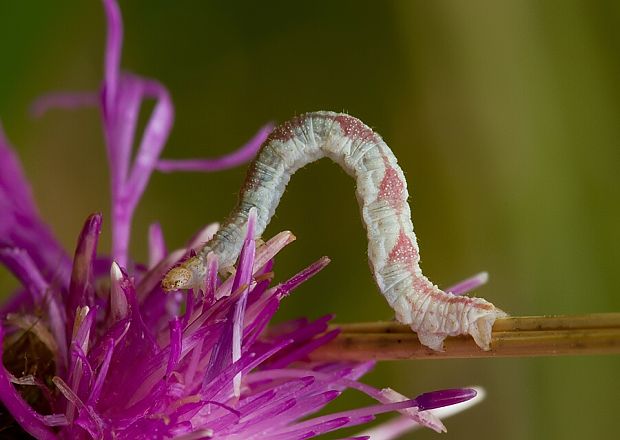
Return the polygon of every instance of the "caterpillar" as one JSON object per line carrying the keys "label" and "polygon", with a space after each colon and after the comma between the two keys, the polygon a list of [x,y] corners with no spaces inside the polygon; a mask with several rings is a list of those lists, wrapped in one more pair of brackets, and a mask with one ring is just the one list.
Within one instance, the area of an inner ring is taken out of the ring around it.
{"label": "caterpillar", "polygon": [[168,272],[161,283],[165,291],[189,288],[202,288],[206,273],[206,256],[212,252],[218,257],[221,266],[232,266],[242,247],[248,215],[252,208],[257,209],[256,237],[260,237],[273,215],[292,175],[300,168],[323,157],[329,157],[356,179],[356,194],[368,239],[368,261],[377,286],[395,312],[396,319],[416,332],[421,343],[435,350],[443,350],[443,340],[448,336],[470,334],[481,349],[490,349],[492,325],[497,318],[506,314],[484,299],[455,295],[441,290],[422,274],[418,245],[411,218],[406,180],[393,153],[380,136],[358,119],[346,114],[321,111],[297,116],[276,128],[265,142],[249,168],[236,205],[229,218],[210,241],[205,244],[194,256]]}

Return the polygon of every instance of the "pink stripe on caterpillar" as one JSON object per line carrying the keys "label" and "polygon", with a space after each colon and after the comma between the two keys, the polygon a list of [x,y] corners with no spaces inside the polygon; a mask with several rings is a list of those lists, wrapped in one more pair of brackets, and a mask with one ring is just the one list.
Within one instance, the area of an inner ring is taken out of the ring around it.
{"label": "pink stripe on caterpillar", "polygon": [[443,292],[423,275],[419,265],[419,253],[411,219],[406,181],[394,155],[379,135],[359,120],[348,115],[329,112],[316,112],[298,116],[276,128],[262,146],[257,156],[250,166],[236,206],[228,220],[209,242],[196,255],[169,272],[161,283],[164,289],[202,288],[206,272],[205,265],[207,255],[212,252],[218,257],[221,267],[232,266],[243,244],[249,210],[253,208],[257,210],[256,237],[261,235],[272,217],[288,182],[296,170],[327,155],[356,179],[356,192],[368,238],[368,254],[370,266],[379,289],[395,312],[398,320],[411,326],[423,344],[441,351],[444,337],[469,333],[481,348],[489,349],[492,325],[496,318],[506,314],[483,299],[457,296]]}
{"label": "pink stripe on caterpillar", "polygon": [[401,231],[399,235],[396,243],[388,255],[388,262],[392,265],[401,263],[409,267],[409,270],[412,271],[416,268],[414,266],[416,261],[419,261],[419,256],[418,251],[404,231]]}
{"label": "pink stripe on caterpillar", "polygon": [[378,198],[385,200],[391,205],[393,209],[399,212],[402,208],[402,196],[405,185],[398,174],[390,164],[386,158],[384,158],[385,171],[384,176],[380,184]]}
{"label": "pink stripe on caterpillar", "polygon": [[340,114],[335,116],[334,117],[335,121],[339,123],[341,129],[345,137],[362,140],[368,142],[372,142],[376,143],[381,141],[378,135],[361,121],[356,118],[346,114]]}

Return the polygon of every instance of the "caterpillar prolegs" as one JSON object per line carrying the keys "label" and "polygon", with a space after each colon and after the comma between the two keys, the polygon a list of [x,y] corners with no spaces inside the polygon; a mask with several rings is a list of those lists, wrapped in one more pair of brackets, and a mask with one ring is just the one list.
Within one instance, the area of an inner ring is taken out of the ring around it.
{"label": "caterpillar prolegs", "polygon": [[395,312],[397,320],[408,325],[416,332],[421,343],[435,350],[442,350],[444,337],[469,334],[482,349],[489,349],[493,322],[506,314],[484,299],[454,295],[442,291],[423,275],[419,265],[419,252],[411,218],[406,181],[393,153],[380,136],[359,120],[349,115],[323,111],[301,115],[277,127],[265,142],[250,167],[240,193],[238,203],[227,221],[196,255],[168,272],[161,284],[166,291],[203,286],[206,272],[206,256],[212,252],[217,255],[221,266],[232,266],[242,247],[248,214],[253,207],[257,210],[256,237],[261,235],[272,217],[291,176],[300,168],[325,156],[330,158],[356,179],[356,194],[367,233],[369,263],[379,289]]}

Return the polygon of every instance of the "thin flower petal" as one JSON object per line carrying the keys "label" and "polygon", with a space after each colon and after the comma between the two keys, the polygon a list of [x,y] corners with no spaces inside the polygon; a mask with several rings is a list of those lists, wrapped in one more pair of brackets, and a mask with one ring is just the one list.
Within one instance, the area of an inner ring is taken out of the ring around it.
{"label": "thin flower petal", "polygon": [[[360,418],[371,416],[387,412],[395,411],[416,406],[416,400],[408,400],[400,402],[387,404],[374,405],[359,409],[344,411],[314,418],[274,432],[272,438],[276,439],[285,434],[291,435],[302,432],[314,432],[316,434],[324,432],[328,432],[334,429],[361,423],[366,420],[357,420]],[[325,426],[328,422],[343,421],[335,426]]]}
{"label": "thin flower petal", "polygon": [[202,393],[205,399],[212,399],[225,388],[226,384],[230,383],[235,376],[240,372],[248,372],[252,370],[279,351],[292,343],[292,341],[288,340],[279,343],[270,348],[263,353],[259,355],[253,352],[245,354],[226,371],[220,371],[219,374],[207,374],[203,382]]}
{"label": "thin flower petal", "polygon": [[73,407],[77,408],[81,416],[87,418],[87,423],[79,424],[86,429],[93,438],[102,438],[103,430],[103,424],[100,419],[91,408],[85,405],[84,403],[64,381],[60,377],[56,376],[51,380],[57,388],[64,396]]}
{"label": "thin flower petal", "polygon": [[326,344],[335,338],[339,333],[338,329],[332,331],[304,343],[303,345],[296,347],[296,349],[279,358],[277,361],[270,365],[273,368],[282,368],[300,360],[305,360],[309,353],[310,353],[319,347]]}
{"label": "thin flower petal", "polygon": [[[403,411],[401,413],[421,425],[434,430],[439,433],[445,432],[447,431],[445,426],[439,418],[435,417],[432,412],[424,412],[420,411],[420,401],[416,399],[418,405],[414,408],[410,408]],[[390,388],[385,388],[380,391],[380,395],[383,401],[395,402],[407,400],[407,397]],[[423,396],[422,400],[425,404],[428,400]]]}
{"label": "thin flower petal", "polygon": [[90,91],[86,91],[82,92],[61,92],[49,93],[36,99],[31,106],[30,111],[34,117],[40,117],[52,109],[62,109],[69,110],[78,109],[86,107],[96,107],[99,103],[99,97],[97,93]]}
{"label": "thin flower petal", "polygon": [[[284,231],[273,237],[257,249],[254,262],[255,273],[266,264],[281,250],[286,246],[294,241],[297,238],[289,231]],[[216,300],[229,295],[233,292],[232,287],[234,277],[229,277],[218,289],[216,293]]]}
{"label": "thin flower petal", "polygon": [[[367,436],[374,440],[394,440],[399,438],[406,433],[420,428],[421,425],[406,417],[398,417],[373,428],[367,430],[356,435]],[[476,392],[476,396],[467,401],[429,411],[433,413],[435,417],[445,419],[451,416],[466,410],[482,401],[485,397],[485,393],[483,389],[478,387],[472,387]]]}
{"label": "thin flower petal", "polygon": [[68,298],[66,307],[67,321],[69,327],[73,325],[73,322],[77,308],[83,306],[94,307],[94,281],[93,266],[96,255],[98,241],[101,231],[102,219],[101,214],[94,214],[88,217],[79,236],[75,252]]}
{"label": "thin flower petal", "polygon": [[124,291],[121,285],[124,281],[124,277],[120,266],[115,262],[113,262],[110,268],[110,310],[111,322],[116,322],[126,318],[129,312],[129,305]]}
{"label": "thin flower petal", "polygon": [[214,434],[213,430],[209,429],[200,429],[191,433],[185,434],[175,437],[175,440],[200,440],[212,438]]}
{"label": "thin flower petal", "polygon": [[105,74],[104,84],[105,84],[103,96],[105,108],[111,109],[116,98],[121,54],[121,50],[123,38],[123,32],[122,19],[118,3],[114,0],[103,0],[103,4],[106,15],[107,27],[107,34],[104,66]]}
{"label": "thin flower petal", "polygon": [[305,282],[312,277],[325,268],[331,261],[328,257],[324,256],[317,261],[306,268],[285,282],[281,284],[280,288],[283,295],[287,295],[293,290],[301,284]]}
{"label": "thin flower petal", "polygon": [[[0,124],[0,171],[0,191],[3,196],[0,200],[2,201],[4,206],[12,205],[12,210],[18,211],[30,217],[37,217],[38,215],[31,189],[26,180],[20,163],[9,143],[1,123]],[[3,212],[4,215],[8,214]]]}
{"label": "thin flower petal", "polygon": [[488,281],[488,272],[481,272],[456,284],[447,288],[446,291],[451,293],[455,295],[462,295],[467,293],[487,283]]}
{"label": "thin flower petal", "polygon": [[127,194],[129,206],[135,206],[142,194],[164,146],[172,126],[174,115],[174,109],[167,89],[157,81],[145,79],[142,81],[146,96],[154,98],[156,103],[145,129],[137,151],[135,160],[127,182]]}
{"label": "thin flower petal", "polygon": [[0,248],[0,262],[17,278],[30,294],[35,303],[41,303],[45,297],[50,285],[44,280],[38,269],[26,251],[16,248]]}
{"label": "thin flower petal", "polygon": [[193,171],[211,172],[216,171],[221,171],[239,166],[251,160],[256,154],[260,147],[274,128],[273,124],[267,124],[261,127],[254,137],[244,145],[235,151],[220,157],[209,159],[160,159],[157,163],[157,170],[162,172]]}
{"label": "thin flower petal", "polygon": [[148,266],[150,270],[157,265],[161,260],[163,260],[167,253],[166,246],[160,223],[152,223],[149,227],[148,235],[149,251],[149,261]]}
{"label": "thin flower petal", "polygon": [[104,341],[104,354],[103,361],[99,369],[99,372],[94,382],[90,395],[88,399],[88,404],[92,406],[96,403],[99,397],[105,380],[107,375],[113,352],[114,348],[114,340],[110,338]]}
{"label": "thin flower petal", "polygon": [[71,372],[70,380],[74,389],[76,390],[76,394],[82,398],[86,398],[88,396],[90,387],[94,376],[94,371],[85,352],[84,352],[80,346],[75,343],[71,345],[71,353],[73,362],[70,368]]}
{"label": "thin flower petal", "polygon": [[210,299],[214,299],[217,288],[218,280],[218,276],[219,260],[216,254],[210,252],[207,256],[206,267],[207,265],[207,275],[205,281],[206,286],[205,289],[205,296]]}
{"label": "thin flower petal", "polygon": [[113,106],[107,109],[107,116],[104,122],[108,159],[110,167],[111,187],[113,208],[124,198],[124,187],[129,174],[132,152],[141,104],[144,97],[144,88],[140,77],[130,74],[122,74],[118,85],[120,88],[119,95]]}
{"label": "thin flower petal", "polygon": [[181,323],[179,319],[175,319],[169,322],[170,334],[170,354],[166,371],[166,376],[169,376],[172,372],[176,368],[180,358],[182,348],[182,344]]}
{"label": "thin flower petal", "polygon": [[418,403],[419,411],[424,411],[448,406],[467,401],[477,396],[477,390],[470,388],[460,388],[458,389],[447,389],[420,394],[415,399]]}
{"label": "thin flower petal", "polygon": [[[243,338],[244,322],[248,293],[248,289],[252,278],[256,246],[254,237],[257,215],[256,208],[251,208],[248,217],[246,236],[240,255],[236,274],[232,289],[236,291],[242,286],[247,286],[241,295],[234,308],[234,316],[232,320],[233,330],[232,339],[232,361],[233,363],[240,359],[242,350],[241,343]],[[241,373],[233,378],[234,394],[237,398],[240,396]]]}
{"label": "thin flower petal", "polygon": [[[136,206],[144,191],[167,139],[174,119],[174,109],[167,90],[162,85],[155,81],[123,74],[123,88],[128,86],[124,83],[133,83],[132,89],[141,91],[145,97],[153,97],[157,101],[148,121],[138,148],[133,165],[129,171],[125,181],[123,174],[117,176],[112,186],[117,189],[113,192],[113,246],[112,255],[123,267],[127,262],[127,252],[132,219]],[[112,163],[115,154],[123,169],[127,166],[130,156],[128,139],[132,137],[137,119],[138,108],[131,108],[129,118],[119,120],[128,128],[125,132],[132,136],[125,136],[121,140],[113,138],[117,128],[113,126],[108,126],[108,147]],[[119,112],[128,110],[122,107]],[[141,94],[135,97],[141,100]]]}

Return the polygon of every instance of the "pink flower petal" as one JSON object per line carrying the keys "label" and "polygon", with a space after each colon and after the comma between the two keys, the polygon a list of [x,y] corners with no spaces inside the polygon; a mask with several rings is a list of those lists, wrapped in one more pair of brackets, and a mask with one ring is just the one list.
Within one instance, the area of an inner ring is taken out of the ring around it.
{"label": "pink flower petal", "polygon": [[98,240],[101,232],[102,220],[101,214],[93,214],[87,219],[79,236],[75,252],[68,297],[66,303],[67,322],[70,327],[73,323],[77,307],[84,306],[94,307],[94,281],[93,266],[96,255]]}
{"label": "pink flower petal", "polygon": [[121,50],[123,38],[123,30],[122,19],[118,3],[114,0],[103,0],[103,4],[106,15],[107,27],[107,32],[105,56],[104,68],[105,72],[104,78],[105,89],[103,95],[105,109],[111,109],[116,98],[121,54]]}
{"label": "pink flower petal", "polygon": [[148,265],[149,269],[151,269],[164,259],[167,253],[165,242],[160,223],[154,222],[149,227],[148,239],[149,245],[149,261]]}
{"label": "pink flower petal", "polygon": [[52,109],[66,109],[70,110],[74,109],[78,109],[86,107],[97,107],[99,104],[99,97],[97,93],[89,91],[83,92],[61,92],[49,93],[39,97],[33,103],[30,110],[32,115],[35,117],[40,117]]}
{"label": "pink flower petal", "polygon": [[488,272],[481,272],[456,284],[447,288],[446,291],[451,293],[455,295],[462,295],[467,293],[487,283],[488,279]]}
{"label": "pink flower petal", "polygon": [[157,170],[162,172],[193,171],[211,172],[216,171],[221,171],[236,167],[252,160],[263,143],[266,140],[273,129],[273,124],[266,124],[244,145],[235,151],[220,157],[209,159],[160,159],[157,163]]}

